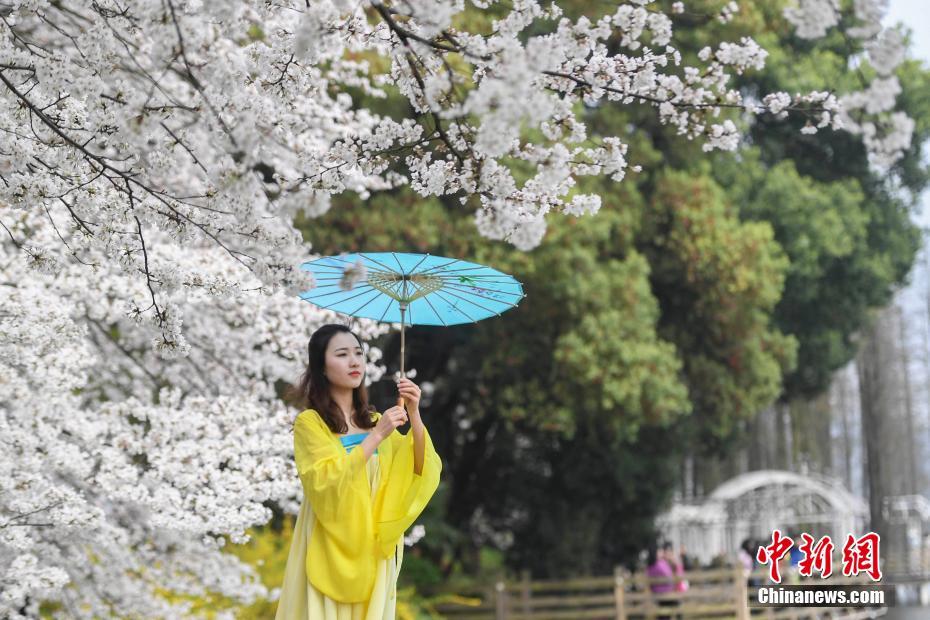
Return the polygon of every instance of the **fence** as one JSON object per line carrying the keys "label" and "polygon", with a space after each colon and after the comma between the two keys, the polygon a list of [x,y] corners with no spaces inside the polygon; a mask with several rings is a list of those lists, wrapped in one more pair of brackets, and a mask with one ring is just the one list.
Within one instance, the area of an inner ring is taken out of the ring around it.
{"label": "fence", "polygon": [[[650,578],[640,573],[630,574],[621,568],[616,568],[613,576],[580,578],[567,580],[531,581],[525,572],[519,581],[499,580],[491,590],[471,599],[472,604],[466,604],[464,596],[459,604],[446,603],[436,608],[443,617],[455,620],[572,620],[579,619],[630,620],[672,618],[681,620],[723,618],[770,620],[813,620],[826,617],[849,620],[862,620],[883,614],[885,609],[802,607],[794,608],[750,607],[746,575],[741,567],[690,571],[683,576],[690,586],[683,592],[653,593],[650,585],[675,582],[667,578]],[[845,578],[840,575],[810,583],[837,585],[868,583],[867,578]],[[759,572],[760,583],[767,580],[767,574]]]}

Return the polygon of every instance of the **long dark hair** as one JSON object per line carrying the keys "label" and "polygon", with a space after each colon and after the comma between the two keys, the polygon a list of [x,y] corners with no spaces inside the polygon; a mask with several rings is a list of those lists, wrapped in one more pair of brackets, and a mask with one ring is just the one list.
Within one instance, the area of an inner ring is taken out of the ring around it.
{"label": "long dark hair", "polygon": [[[326,324],[317,329],[311,336],[308,345],[308,366],[298,381],[287,390],[285,398],[303,410],[308,408],[315,409],[333,433],[344,434],[349,430],[344,415],[333,400],[330,391],[330,382],[323,373],[325,366],[325,353],[329,342],[336,333],[343,332],[350,333],[361,345],[361,341],[355,333],[343,324]],[[376,424],[372,415],[375,410],[368,402],[367,389],[363,381],[353,392],[352,400],[355,412],[352,418],[355,425],[362,429],[373,428]]]}

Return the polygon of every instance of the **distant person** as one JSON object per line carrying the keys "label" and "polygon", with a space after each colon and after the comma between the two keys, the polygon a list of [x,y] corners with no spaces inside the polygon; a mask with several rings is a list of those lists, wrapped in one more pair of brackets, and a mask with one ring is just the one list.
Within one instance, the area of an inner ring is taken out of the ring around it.
{"label": "distant person", "polygon": [[674,585],[671,580],[674,576],[674,571],[666,556],[664,545],[660,545],[657,543],[652,543],[649,548],[647,563],[646,575],[651,578],[667,578],[669,582],[658,582],[650,584],[650,588],[653,593],[660,594],[665,594],[674,590]]}
{"label": "distant person", "polygon": [[683,578],[684,574],[684,564],[680,553],[676,554],[673,547],[672,543],[667,541],[662,547],[666,560],[671,567],[674,575],[681,578],[676,580],[673,589],[679,592],[687,591],[688,587],[688,582]]}
{"label": "distant person", "polygon": [[688,554],[685,546],[681,544],[679,556],[680,554],[681,563],[685,572],[694,570],[698,568],[698,564],[695,558]]}
{"label": "distant person", "polygon": [[[666,595],[674,592],[676,587],[674,581],[675,571],[669,559],[667,550],[671,547],[670,543],[651,543],[648,552],[648,566],[646,572],[647,577],[654,578],[664,578],[668,580],[652,583],[649,587],[653,594]],[[672,607],[678,604],[675,599],[663,598],[657,601],[658,605],[664,607]],[[660,615],[659,618],[667,620],[672,617],[667,615]]]}
{"label": "distant person", "polygon": [[758,546],[751,538],[746,538],[741,543],[737,553],[737,557],[739,564],[743,567],[745,576],[750,587],[755,587],[760,585],[759,580],[751,575],[755,567],[755,552]]}

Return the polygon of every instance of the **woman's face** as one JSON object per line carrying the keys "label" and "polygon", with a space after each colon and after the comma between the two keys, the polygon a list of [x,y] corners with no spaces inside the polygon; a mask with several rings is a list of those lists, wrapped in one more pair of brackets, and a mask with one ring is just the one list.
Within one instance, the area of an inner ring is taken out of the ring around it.
{"label": "woman's face", "polygon": [[362,384],[365,368],[365,359],[363,351],[359,343],[352,334],[345,332],[338,332],[329,341],[325,356],[325,373],[328,380],[333,386],[351,388],[355,388]]}

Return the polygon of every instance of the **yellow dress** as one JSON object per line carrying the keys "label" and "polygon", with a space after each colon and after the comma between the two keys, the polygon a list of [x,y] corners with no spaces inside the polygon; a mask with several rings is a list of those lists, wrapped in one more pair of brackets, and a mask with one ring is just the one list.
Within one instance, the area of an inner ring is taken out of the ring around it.
{"label": "yellow dress", "polygon": [[[396,583],[403,557],[403,534],[421,512],[438,485],[441,463],[427,432],[423,471],[418,475],[413,472],[413,434],[402,435],[396,431],[379,445],[377,452],[365,462],[363,451],[357,446],[348,453],[314,410],[307,410],[299,415],[295,425],[295,457],[304,490],[304,498],[295,524],[275,620],[394,620],[396,604]],[[323,512],[316,515],[314,504]]]}

